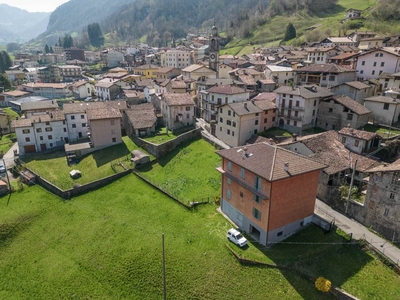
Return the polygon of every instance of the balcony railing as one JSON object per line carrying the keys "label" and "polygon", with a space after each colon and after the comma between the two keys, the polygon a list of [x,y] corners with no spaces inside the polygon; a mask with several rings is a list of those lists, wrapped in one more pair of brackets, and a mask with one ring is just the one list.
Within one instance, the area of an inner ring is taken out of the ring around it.
{"label": "balcony railing", "polygon": [[293,106],[289,107],[290,106],[283,106],[282,104],[278,107],[280,107],[280,109],[290,110],[299,111],[304,111],[304,108],[302,107],[297,106]]}

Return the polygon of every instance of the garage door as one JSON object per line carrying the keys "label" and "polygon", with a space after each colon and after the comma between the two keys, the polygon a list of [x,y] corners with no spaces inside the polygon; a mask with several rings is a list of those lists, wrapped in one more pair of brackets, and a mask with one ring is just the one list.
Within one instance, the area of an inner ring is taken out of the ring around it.
{"label": "garage door", "polygon": [[24,146],[25,153],[35,153],[36,151],[35,145],[26,145],[28,146]]}

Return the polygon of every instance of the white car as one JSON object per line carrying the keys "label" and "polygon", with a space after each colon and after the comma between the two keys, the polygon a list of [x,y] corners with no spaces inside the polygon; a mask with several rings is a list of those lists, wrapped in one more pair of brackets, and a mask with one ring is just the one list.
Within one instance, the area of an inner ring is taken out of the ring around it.
{"label": "white car", "polygon": [[247,240],[240,232],[233,228],[232,228],[228,230],[227,235],[228,240],[232,241],[232,242],[241,247],[243,247],[247,245]]}
{"label": "white car", "polygon": [[2,173],[6,172],[6,169],[3,163],[0,163],[0,173]]}

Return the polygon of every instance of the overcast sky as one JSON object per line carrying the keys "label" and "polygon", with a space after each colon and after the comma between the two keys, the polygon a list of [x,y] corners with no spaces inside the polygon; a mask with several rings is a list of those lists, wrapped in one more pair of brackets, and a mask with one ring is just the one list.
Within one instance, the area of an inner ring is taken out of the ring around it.
{"label": "overcast sky", "polygon": [[0,0],[0,4],[7,4],[11,6],[16,7],[27,10],[27,11],[32,12],[50,12],[54,11],[57,7],[64,3],[70,1],[68,0]]}

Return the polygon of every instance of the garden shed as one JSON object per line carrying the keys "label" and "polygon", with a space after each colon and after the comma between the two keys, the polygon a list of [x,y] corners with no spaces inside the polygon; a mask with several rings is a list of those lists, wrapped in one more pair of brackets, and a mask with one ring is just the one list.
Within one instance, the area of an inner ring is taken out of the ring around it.
{"label": "garden shed", "polygon": [[134,162],[135,166],[142,165],[150,161],[150,159],[149,155],[139,150],[133,150],[131,153],[132,156],[131,161]]}

